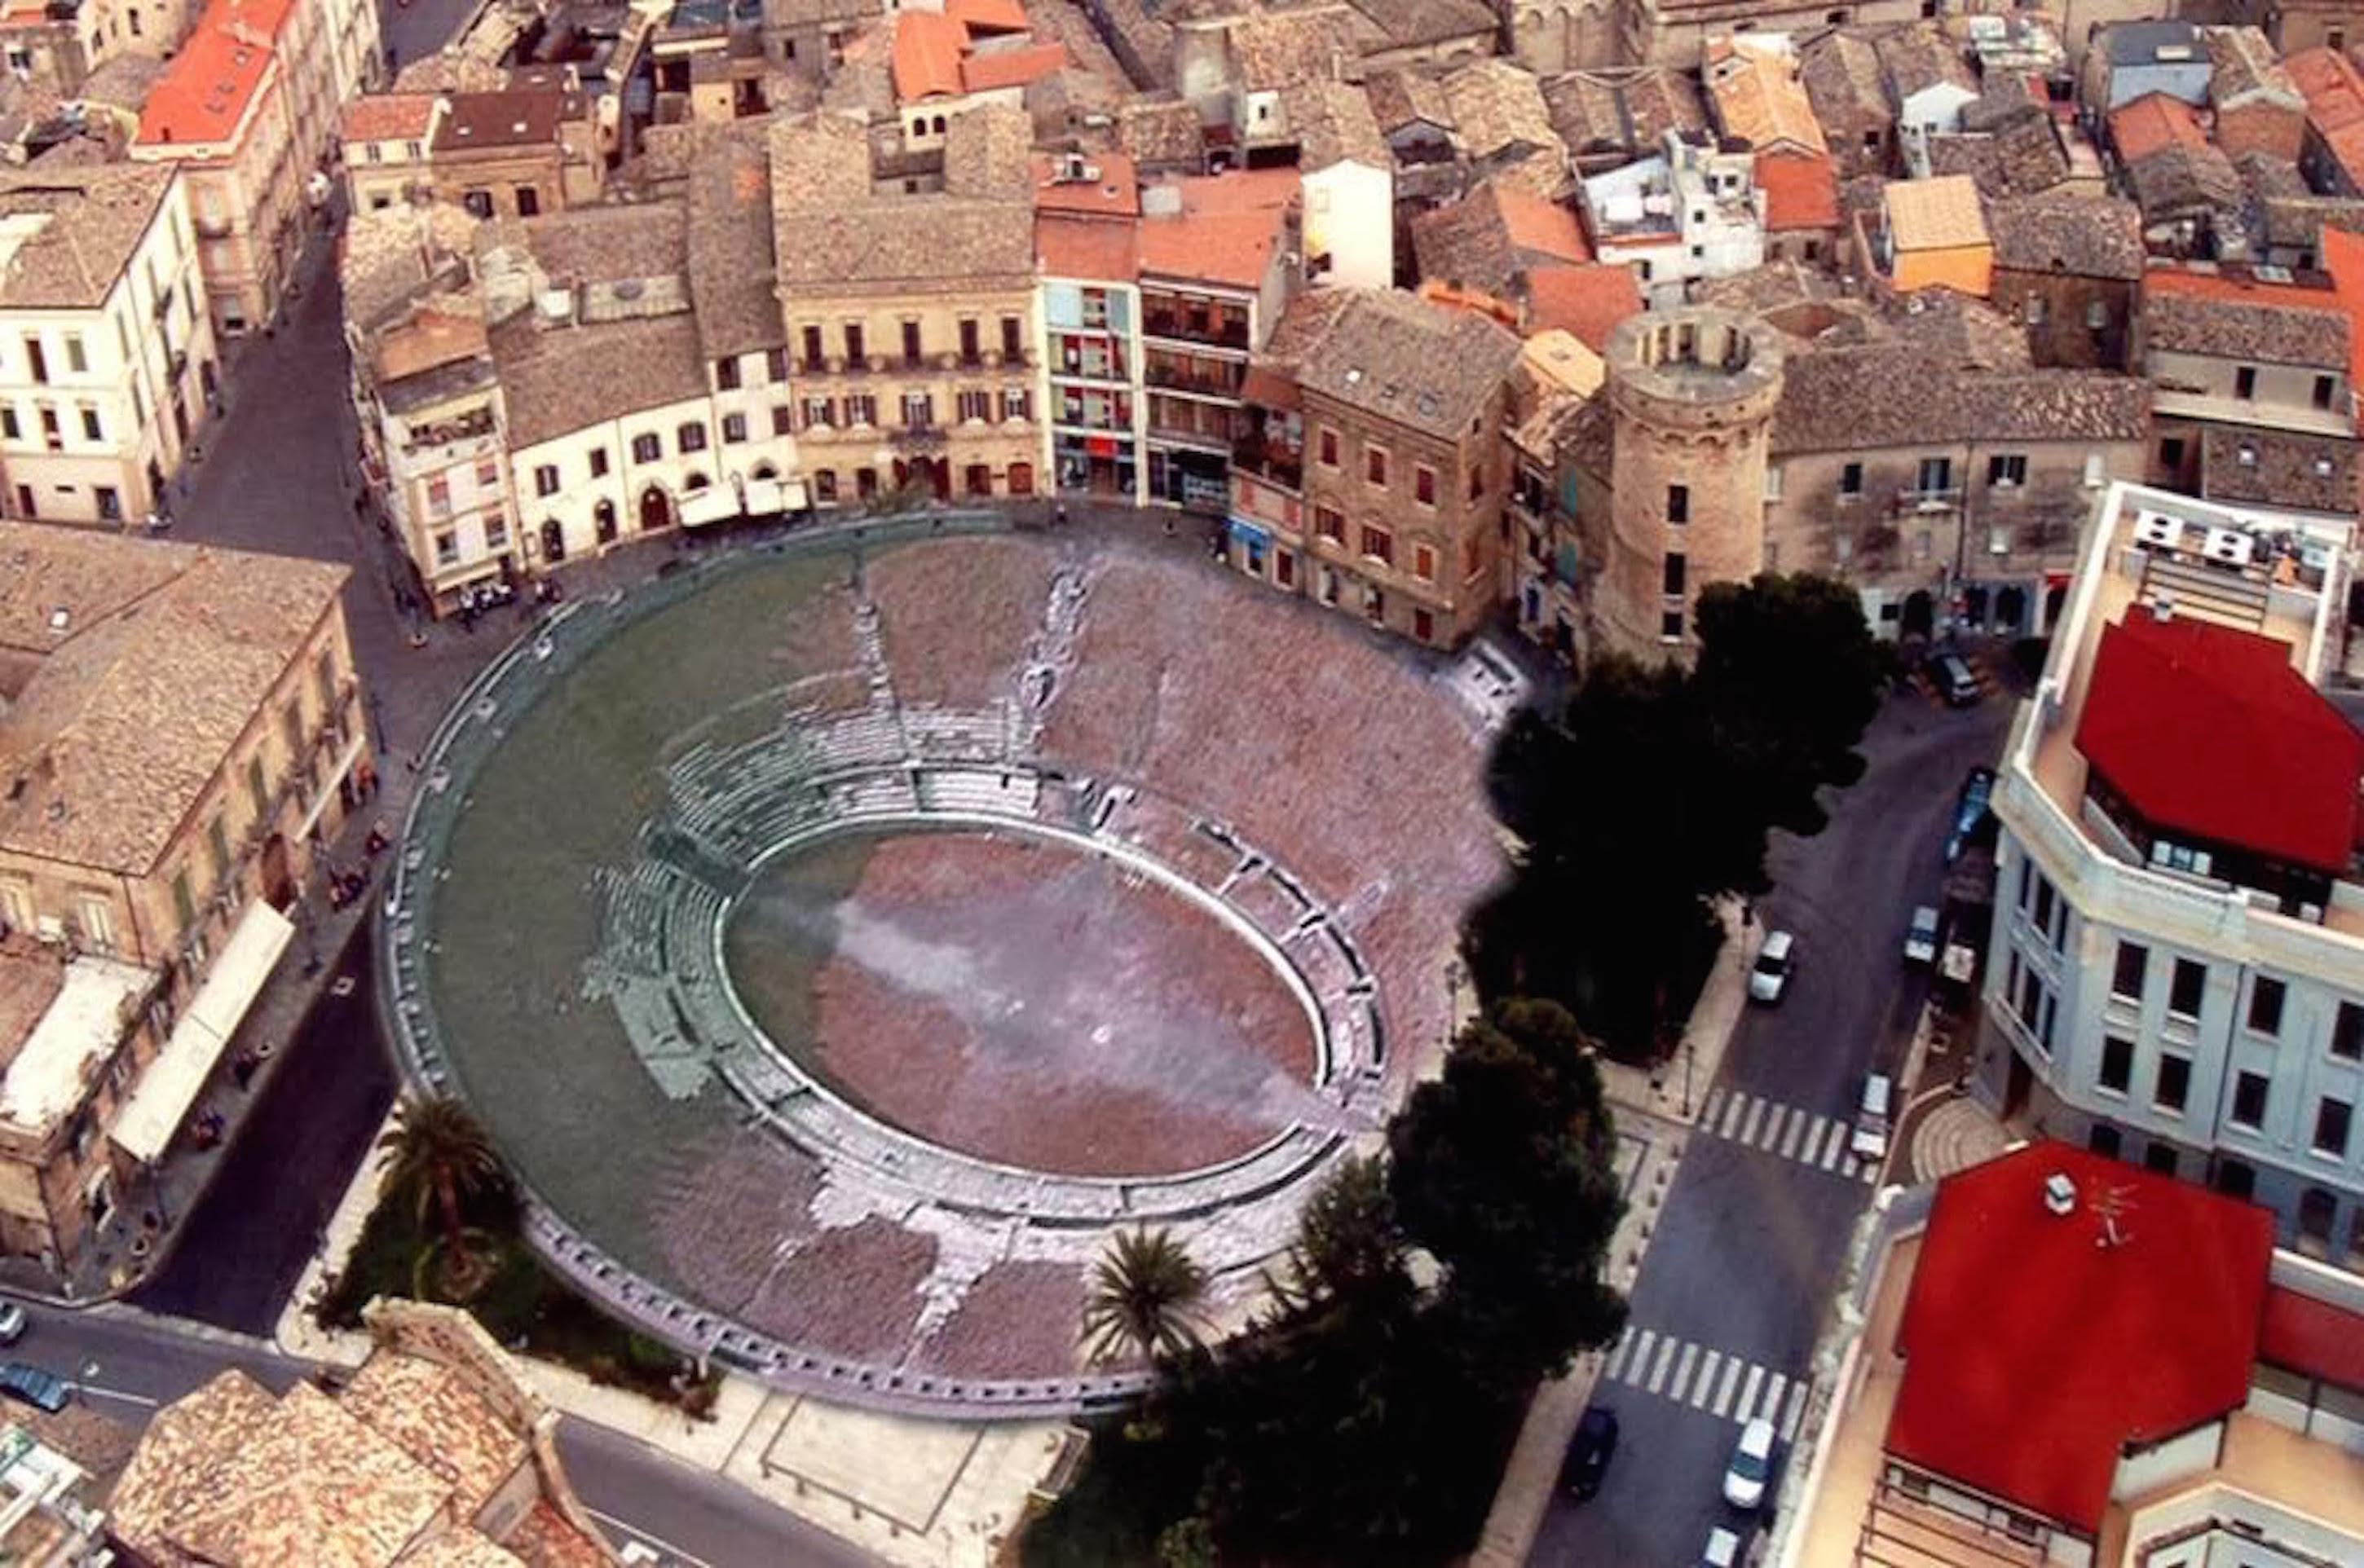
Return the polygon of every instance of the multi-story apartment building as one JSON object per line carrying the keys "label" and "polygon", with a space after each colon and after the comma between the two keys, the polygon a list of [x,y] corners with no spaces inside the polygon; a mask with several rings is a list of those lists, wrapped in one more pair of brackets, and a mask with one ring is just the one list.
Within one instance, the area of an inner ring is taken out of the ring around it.
{"label": "multi-story apartment building", "polygon": [[[1472,634],[1498,602],[1508,469],[1503,439],[1509,374],[1520,353],[1519,339],[1488,317],[1389,291],[1341,288],[1300,296],[1275,333],[1273,367],[1259,369],[1259,405],[1234,485],[1227,549],[1234,568],[1426,645],[1453,646]],[[1266,376],[1287,384],[1265,388]]]}
{"label": "multi-story apartment building", "polygon": [[950,118],[938,174],[874,180],[870,140],[864,121],[830,113],[775,121],[769,142],[777,293],[797,385],[797,444],[817,506],[856,502],[912,487],[940,496],[1027,496],[1040,490],[1041,436],[1035,410],[1038,327],[1028,120],[1022,112],[987,106]]}
{"label": "multi-story apartment building", "polygon": [[166,490],[217,388],[211,319],[203,308],[197,256],[182,183],[174,170],[120,164],[0,174],[0,470],[6,476],[5,506],[10,516],[92,522],[132,520],[168,504]]}
{"label": "multi-story apartment building", "polygon": [[1035,160],[1035,245],[1042,265],[1045,457],[1057,491],[1146,500],[1148,478],[1143,446],[1145,418],[1139,252],[1140,197],[1132,160],[1114,152],[1089,157],[1078,153]]}
{"label": "multi-story apartment building", "polygon": [[2055,1135],[2253,1200],[2275,1211],[2281,1235],[2309,1255],[2364,1268],[2364,1137],[2354,1125],[2364,1098],[2364,876],[2357,862],[2364,736],[2316,687],[2336,658],[2348,595],[2352,523],[2237,511],[2124,484],[2109,488],[2088,530],[2073,588],[2035,695],[2022,706],[2007,742],[1995,797],[2000,830],[1996,917],[1988,954],[1976,1090],[1982,1099]]}
{"label": "multi-story apartment building", "polygon": [[[2353,322],[2342,291],[2315,277],[2303,284],[2237,270],[2155,267],[2146,273],[2135,339],[2135,361],[2155,385],[2156,422],[2151,475],[2156,481],[2211,499],[2355,515],[2358,504],[2355,389],[2350,378]],[[2325,237],[2326,258],[2346,268],[2345,235]]]}
{"label": "multi-story apartment building", "polygon": [[442,95],[420,93],[388,93],[362,95],[346,104],[340,125],[339,150],[351,212],[381,211],[429,192],[431,183],[431,166],[428,150],[450,101]]}
{"label": "multi-story apartment building", "polygon": [[231,340],[275,321],[300,250],[306,209],[305,181],[311,170],[296,140],[293,75],[279,44],[297,6],[296,0],[212,0],[184,49],[149,95],[128,150],[134,161],[175,165],[182,171],[215,332]]}
{"label": "multi-story apartment building", "polygon": [[1139,243],[1149,495],[1159,502],[1218,513],[1227,503],[1229,462],[1243,417],[1241,388],[1252,352],[1265,344],[1302,275],[1302,261],[1294,246],[1301,191],[1297,170],[1279,169],[1176,179],[1144,186]]}
{"label": "multi-story apartment building", "polygon": [[5,522],[0,545],[10,572],[0,595],[0,637],[11,699],[0,720],[0,924],[11,933],[0,953],[0,1031],[15,1036],[0,1085],[0,1248],[66,1271],[129,1196],[139,1171],[169,1145],[293,930],[284,915],[352,802],[370,751],[340,602],[345,566]]}
{"label": "multi-story apartment building", "polygon": [[135,50],[156,54],[171,52],[187,34],[196,7],[195,0],[61,0],[58,3],[17,5],[0,12],[0,62],[19,80],[62,97],[76,96],[98,68],[121,53]]}
{"label": "multi-story apartment building", "polygon": [[604,175],[595,129],[580,91],[539,86],[450,95],[427,142],[434,195],[481,217],[527,218],[597,200]]}

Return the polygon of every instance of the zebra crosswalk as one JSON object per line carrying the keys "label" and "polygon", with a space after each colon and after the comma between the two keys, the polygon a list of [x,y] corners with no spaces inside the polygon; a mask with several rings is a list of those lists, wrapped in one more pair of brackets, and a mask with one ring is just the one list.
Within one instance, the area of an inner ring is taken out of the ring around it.
{"label": "zebra crosswalk", "polygon": [[1872,1184],[1879,1179],[1879,1162],[1862,1160],[1849,1150],[1850,1129],[1846,1120],[1817,1114],[1719,1085],[1708,1094],[1696,1126],[1699,1130],[1846,1178]]}
{"label": "zebra crosswalk", "polygon": [[1620,1384],[1737,1424],[1760,1417],[1771,1420],[1783,1440],[1794,1438],[1806,1404],[1809,1382],[1701,1344],[1631,1325],[1603,1361],[1600,1375],[1604,1382]]}

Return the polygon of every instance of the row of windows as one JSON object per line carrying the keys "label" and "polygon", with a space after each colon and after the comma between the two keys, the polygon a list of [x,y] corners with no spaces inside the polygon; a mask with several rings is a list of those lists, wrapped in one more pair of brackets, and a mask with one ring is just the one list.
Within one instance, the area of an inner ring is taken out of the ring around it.
{"label": "row of windows", "polygon": [[[35,417],[42,439],[53,449],[61,445],[64,439],[64,414],[57,406],[42,403],[35,406]],[[82,439],[94,442],[103,442],[107,439],[100,408],[92,405],[78,405],[75,411]],[[14,405],[0,405],[0,437],[12,441],[25,439],[25,427]]]}
{"label": "row of windows", "polygon": [[[1379,525],[1366,522],[1357,526],[1354,543],[1360,557],[1389,568],[1398,566],[1398,554],[1394,532]],[[1344,547],[1349,542],[1344,516],[1334,508],[1318,504],[1313,509],[1315,536]],[[1438,580],[1439,558],[1435,546],[1419,541],[1411,546],[1409,564],[1411,576],[1422,582],[1434,584]],[[1484,569],[1482,543],[1474,538],[1465,541],[1464,576],[1474,576]]]}
{"label": "row of windows", "polygon": [[[1391,453],[1385,447],[1366,439],[1362,450],[1364,480],[1369,485],[1384,488],[1390,484]],[[1415,503],[1433,508],[1438,500],[1438,472],[1430,464],[1415,463],[1412,467],[1412,493]],[[1323,467],[1335,471],[1341,467],[1342,437],[1334,428],[1321,428],[1317,437],[1317,458]],[[1485,479],[1482,463],[1471,464],[1467,495],[1473,502],[1483,495]]]}
{"label": "row of windows", "polygon": [[[1950,456],[1928,456],[1917,460],[1912,493],[1931,498],[1950,495],[1957,486],[1954,462]],[[2031,462],[2026,453],[1996,453],[1988,455],[1984,479],[1989,489],[2008,490],[2024,487],[2028,482]],[[1842,469],[1835,494],[1842,503],[1858,500],[1866,494],[1867,465],[1860,462],[1848,462]],[[2101,453],[2088,453],[2080,483],[2087,488],[2097,488],[2105,479],[2106,464]],[[1779,498],[1779,470],[1768,470],[1768,498]]]}
{"label": "row of windows", "polygon": [[[2250,1033],[2278,1039],[2281,1031],[2288,993],[2286,982],[2261,973],[2253,977],[2243,1021]],[[2208,965],[2192,958],[2178,957],[2173,961],[2168,1003],[2169,1015],[2191,1021],[2198,1020],[2207,989]],[[2149,971],[2150,951],[2145,944],[2121,940],[2116,947],[2110,990],[2113,999],[2138,1005],[2143,996]],[[2330,1055],[2347,1062],[2364,1061],[2364,1003],[2339,1002],[2329,1044]]]}
{"label": "row of windows", "polygon": [[[2308,1146],[2316,1153],[2342,1160],[2347,1155],[2354,1118],[2353,1102],[2325,1094],[2318,1098]],[[2187,1112],[2193,1069],[2192,1057],[2174,1051],[2160,1051],[2149,1095],[2155,1110],[2180,1118]],[[2251,1131],[2261,1129],[2269,1111],[2273,1085],[2269,1075],[2244,1070],[2236,1073],[2226,1118],[2231,1126]],[[2131,1092],[2135,1051],[2135,1040],[2122,1036],[2105,1036],[2097,1081],[2102,1091],[2124,1096]]]}
{"label": "row of windows", "polygon": [[[838,338],[847,367],[863,366],[877,345],[871,340],[865,322],[851,321],[840,325]],[[963,362],[976,363],[983,359],[984,325],[979,318],[964,317],[957,321],[957,352]],[[921,320],[908,318],[899,322],[897,339],[902,361],[918,362],[931,351]],[[800,356],[807,370],[820,370],[827,358],[825,326],[809,323],[798,327]],[[999,317],[999,351],[1006,361],[1016,361],[1023,358],[1025,323],[1018,315]],[[785,380],[785,364],[773,379]]]}

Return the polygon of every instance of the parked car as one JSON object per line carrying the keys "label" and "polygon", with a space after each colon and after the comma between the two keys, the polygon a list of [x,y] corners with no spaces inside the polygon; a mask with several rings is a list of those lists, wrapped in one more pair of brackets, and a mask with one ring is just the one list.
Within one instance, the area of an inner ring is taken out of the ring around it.
{"label": "parked car", "polygon": [[1786,930],[1774,930],[1767,934],[1751,968],[1748,979],[1748,995],[1752,1001],[1768,1005],[1779,1002],[1796,965],[1794,936]]}
{"label": "parked car", "polygon": [[28,1319],[23,1307],[14,1302],[0,1303],[0,1345],[13,1345],[22,1338],[28,1329]]}
{"label": "parked car", "polygon": [[1701,1560],[1701,1568],[1736,1568],[1740,1562],[1742,1544],[1740,1535],[1728,1529],[1717,1526],[1712,1532]]}
{"label": "parked car", "polygon": [[1932,682],[1939,695],[1950,707],[1966,707],[1977,705],[1983,697],[1983,689],[1968,662],[1958,653],[1946,651],[1932,655],[1926,667]]}
{"label": "parked car", "polygon": [[1761,1417],[1750,1420],[1744,1428],[1723,1481],[1723,1495],[1726,1502],[1737,1508],[1755,1509],[1762,1504],[1770,1475],[1776,1431],[1770,1419]]}
{"label": "parked car", "polygon": [[1850,1151],[1864,1161],[1875,1162],[1884,1160],[1888,1151],[1894,1091],[1892,1080],[1885,1074],[1874,1073],[1866,1078],[1850,1140]]}
{"label": "parked car", "polygon": [[1598,1492],[1619,1441],[1619,1420],[1613,1409],[1596,1405],[1585,1410],[1564,1459],[1561,1475],[1562,1485],[1574,1498],[1589,1498]]}
{"label": "parked car", "polygon": [[1925,966],[1934,964],[1939,950],[1939,912],[1935,906],[1920,906],[1912,910],[1903,945],[1904,961],[1909,964]]}
{"label": "parked car", "polygon": [[1996,775],[1990,767],[1973,767],[1967,775],[1957,799],[1957,814],[1946,845],[1945,860],[1949,865],[1957,862],[1964,851],[1991,831],[1991,797]]}
{"label": "parked car", "polygon": [[55,1414],[66,1408],[72,1398],[72,1387],[65,1380],[46,1370],[28,1363],[12,1362],[0,1366],[0,1395],[31,1406],[47,1413]]}

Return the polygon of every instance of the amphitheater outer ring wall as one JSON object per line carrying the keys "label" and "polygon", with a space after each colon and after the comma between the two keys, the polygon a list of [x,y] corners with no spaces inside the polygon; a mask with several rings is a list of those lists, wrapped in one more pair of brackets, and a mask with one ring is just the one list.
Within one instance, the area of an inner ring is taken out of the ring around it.
{"label": "amphitheater outer ring wall", "polygon": [[[576,664],[629,628],[729,580],[733,567],[764,557],[835,557],[906,545],[936,537],[1003,533],[1008,525],[997,517],[953,515],[911,524],[869,522],[828,528],[701,561],[689,571],[597,599],[572,603],[518,639],[463,690],[421,752],[421,786],[410,805],[378,925],[380,1014],[409,1084],[423,1093],[462,1092],[441,1041],[424,954],[434,948],[435,881],[480,767],[538,702],[565,681]],[[1004,1418],[1073,1412],[1122,1400],[1143,1387],[1147,1374],[1131,1371],[1022,1378],[933,1377],[857,1358],[810,1352],[753,1329],[621,1262],[542,1196],[520,1169],[528,1236],[541,1256],[605,1308],[668,1341],[794,1389],[882,1408],[961,1418]],[[609,613],[602,626],[568,649],[573,620]],[[552,662],[555,676],[539,691],[523,692],[538,664]],[[1284,955],[1277,967],[1302,997],[1307,979]],[[1189,879],[1152,859],[1169,885],[1198,891]],[[1237,912],[1222,908],[1227,926]]]}

